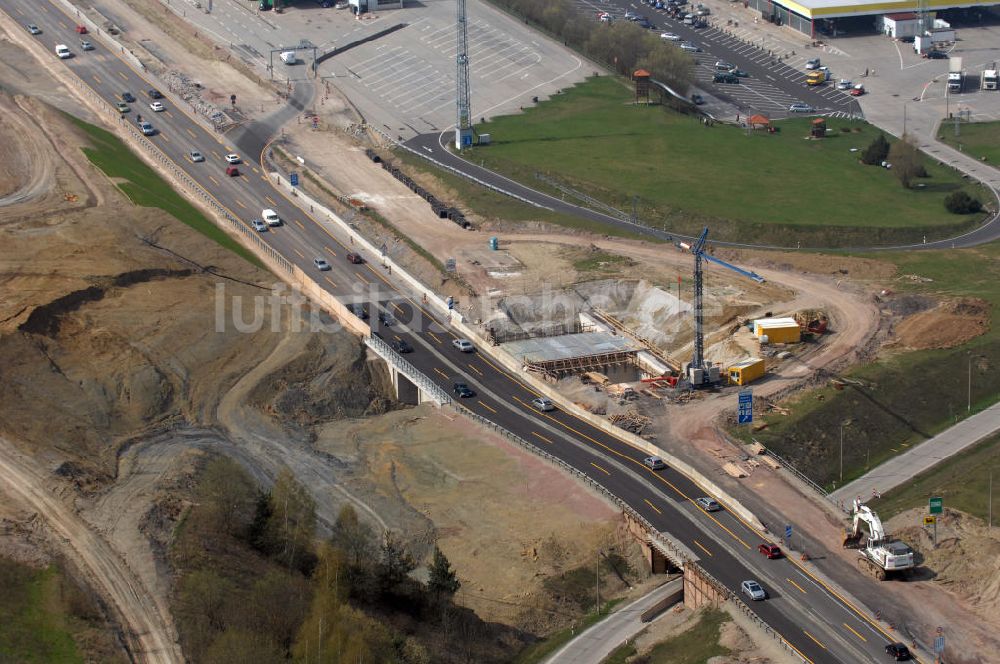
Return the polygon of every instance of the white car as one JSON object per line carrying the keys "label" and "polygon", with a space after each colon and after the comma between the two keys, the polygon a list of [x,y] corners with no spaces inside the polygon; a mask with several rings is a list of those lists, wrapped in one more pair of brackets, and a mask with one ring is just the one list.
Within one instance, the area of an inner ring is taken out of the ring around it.
{"label": "white car", "polygon": [[683,39],[679,35],[669,32],[661,33],[660,38],[667,41],[680,41]]}
{"label": "white car", "polygon": [[327,271],[331,270],[331,267],[327,261],[323,258],[315,258],[313,262],[316,268],[321,271]]}
{"label": "white car", "polygon": [[460,351],[466,353],[470,353],[476,349],[470,340],[462,338],[452,340],[453,346]]}
{"label": "white car", "polygon": [[694,44],[689,42],[683,42],[680,44],[680,48],[685,51],[692,52],[701,52],[701,49]]}
{"label": "white car", "polygon": [[794,103],[789,106],[788,112],[793,113],[810,113],[814,112],[813,107],[807,104],[803,103]]}
{"label": "white car", "polygon": [[227,163],[232,164],[241,164],[241,157],[235,153],[231,153],[224,156]]}
{"label": "white car", "polygon": [[265,223],[269,226],[280,226],[282,223],[280,218],[278,214],[272,209],[262,209],[262,217]]}
{"label": "white car", "polygon": [[59,44],[55,46],[55,52],[57,56],[61,59],[67,59],[72,57],[72,54],[68,47],[64,44]]}
{"label": "white car", "polygon": [[819,58],[811,59],[805,64],[805,70],[813,70],[817,69],[821,66],[821,62]]}
{"label": "white car", "polygon": [[741,583],[741,591],[752,600],[757,601],[766,599],[767,595],[766,592],[759,583],[753,580],[746,580]]}
{"label": "white car", "polygon": [[189,153],[189,159],[194,163],[200,163],[205,161],[205,158],[201,152],[196,150],[190,150]]}
{"label": "white car", "polygon": [[150,109],[155,112],[161,112],[165,110],[164,106],[160,101],[155,101],[149,104]]}
{"label": "white car", "polygon": [[841,79],[837,84],[837,89],[844,90],[848,90],[853,87],[853,83],[849,80],[845,79]]}

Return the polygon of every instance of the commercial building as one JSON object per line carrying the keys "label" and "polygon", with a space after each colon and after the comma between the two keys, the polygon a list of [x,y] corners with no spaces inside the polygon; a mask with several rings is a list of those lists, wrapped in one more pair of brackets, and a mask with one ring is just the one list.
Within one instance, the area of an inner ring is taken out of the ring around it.
{"label": "commercial building", "polygon": [[998,0],[927,0],[926,4],[917,0],[900,0],[884,2],[872,2],[868,0],[744,0],[744,6],[759,11],[764,20],[780,25],[787,25],[793,29],[813,37],[823,34],[835,36],[848,31],[853,34],[866,30],[885,32],[883,17],[913,14],[923,9],[931,13],[938,13],[955,9],[986,9],[999,5]]}

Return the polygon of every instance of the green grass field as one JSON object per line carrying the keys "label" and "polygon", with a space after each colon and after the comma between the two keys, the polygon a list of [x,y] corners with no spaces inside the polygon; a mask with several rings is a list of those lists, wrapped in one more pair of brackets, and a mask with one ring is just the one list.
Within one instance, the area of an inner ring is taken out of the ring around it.
{"label": "green grass field", "polygon": [[88,135],[93,147],[83,149],[88,159],[104,172],[107,176],[118,180],[117,185],[135,205],[159,208],[201,233],[223,247],[231,251],[257,266],[263,267],[262,263],[249,251],[229,236],[172,188],[170,184],[160,176],[115,136],[106,130],[69,115],[66,116]]}
{"label": "green grass field", "polygon": [[[989,517],[990,476],[993,476],[994,492],[1000,495],[1000,435],[988,438],[953,458],[947,460],[925,473],[914,478],[905,485],[883,495],[881,499],[872,503],[885,519],[908,509],[927,505],[931,496],[942,496],[946,507],[963,511],[985,520]],[[994,498],[994,519],[1000,518],[1000,500]]]}
{"label": "green grass field", "polygon": [[959,136],[955,135],[954,125],[946,122],[942,123],[938,136],[940,140],[978,159],[983,160],[996,168],[1000,168],[1000,121],[994,122],[972,123],[959,123]]}
{"label": "green grass field", "polygon": [[803,246],[845,246],[948,236],[981,219],[952,215],[943,208],[943,197],[964,184],[958,173],[927,160],[928,176],[919,188],[905,190],[889,170],[859,164],[859,150],[867,146],[880,131],[864,122],[830,119],[827,139],[807,140],[811,118],[781,120],[779,133],[756,132],[750,135],[738,128],[720,125],[705,128],[697,118],[657,108],[630,106],[631,91],[613,76],[591,79],[517,115],[495,118],[477,129],[492,134],[492,145],[470,149],[465,156],[532,186],[543,187],[534,173],[545,172],[620,209],[631,211],[633,196],[639,196],[639,217],[674,231],[692,233],[709,224],[714,238],[789,244],[790,239],[801,239]]}
{"label": "green grass field", "polygon": [[[844,483],[950,426],[969,414],[969,378],[971,365],[971,413],[995,403],[1000,396],[1000,331],[994,323],[985,334],[955,348],[900,352],[847,372],[846,377],[861,381],[860,385],[848,384],[841,391],[828,386],[806,392],[786,404],[790,410],[788,417],[776,414],[761,417],[768,427],[755,433],[743,428],[733,433],[747,441],[755,439],[768,446],[820,485],[830,489],[840,483],[839,452],[841,423],[850,422],[844,429]],[[996,243],[969,250],[885,254],[878,257],[898,265],[900,274],[914,274],[934,280],[925,284],[898,279],[892,287],[898,291],[929,294],[944,297],[970,296],[983,299],[990,304],[991,319],[995,319],[1000,305],[1000,246]]]}
{"label": "green grass field", "polygon": [[35,570],[5,559],[0,559],[0,628],[0,661],[28,663],[75,663],[84,661],[75,644],[68,621],[67,611],[61,596],[59,573],[53,568]]}

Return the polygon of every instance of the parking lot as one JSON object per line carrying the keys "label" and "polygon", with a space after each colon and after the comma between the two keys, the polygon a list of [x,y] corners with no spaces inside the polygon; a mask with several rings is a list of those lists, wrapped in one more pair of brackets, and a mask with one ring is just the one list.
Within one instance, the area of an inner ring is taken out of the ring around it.
{"label": "parking lot", "polygon": [[[302,45],[315,45],[320,54],[402,24],[402,28],[339,54],[320,64],[319,74],[341,89],[369,122],[405,139],[419,133],[446,129],[455,122],[456,61],[456,24],[455,3],[447,0],[408,3],[404,9],[390,9],[356,18],[349,12],[303,1],[281,13],[257,11],[256,4],[238,0],[214,0],[211,14],[175,2],[173,9],[187,20],[229,46],[244,59],[263,69],[271,62],[271,51]],[[544,98],[593,74],[592,68],[563,46],[540,37],[524,25],[478,0],[468,0],[468,25],[473,116],[477,119],[514,111],[531,104],[534,97]],[[312,74],[308,65],[283,66],[275,55],[274,77],[282,80],[300,78]],[[302,51],[303,61],[311,59],[311,51]]]}

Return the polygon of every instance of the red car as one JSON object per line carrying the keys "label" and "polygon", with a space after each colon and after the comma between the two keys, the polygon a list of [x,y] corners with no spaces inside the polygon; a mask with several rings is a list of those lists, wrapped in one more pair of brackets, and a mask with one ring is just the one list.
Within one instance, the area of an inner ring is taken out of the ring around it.
{"label": "red car", "polygon": [[350,263],[355,264],[363,264],[364,260],[361,255],[355,252],[350,252],[346,254],[346,258]]}
{"label": "red car", "polygon": [[863,96],[866,92],[862,84],[858,84],[851,89],[849,93],[852,96]]}
{"label": "red car", "polygon": [[75,29],[76,33],[81,34],[87,34],[88,32],[86,26],[82,25],[76,25]]}
{"label": "red car", "polygon": [[230,165],[226,169],[226,175],[232,177],[238,177],[240,174],[238,167]]}
{"label": "red car", "polygon": [[769,559],[776,559],[781,557],[782,553],[780,549],[777,545],[767,543],[763,543],[758,545],[758,551],[764,555]]}

